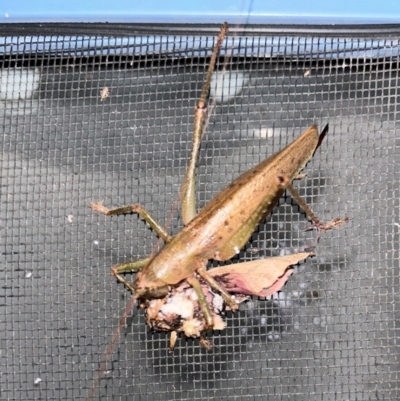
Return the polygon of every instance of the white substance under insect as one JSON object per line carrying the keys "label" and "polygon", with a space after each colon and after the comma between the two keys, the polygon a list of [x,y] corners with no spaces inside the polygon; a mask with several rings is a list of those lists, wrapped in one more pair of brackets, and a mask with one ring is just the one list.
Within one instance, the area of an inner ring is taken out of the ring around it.
{"label": "white substance under insect", "polygon": [[238,253],[239,255],[240,251],[239,247],[235,246],[234,245],[234,250],[237,255]]}
{"label": "white substance under insect", "polygon": [[193,316],[194,310],[194,305],[192,301],[188,299],[185,293],[180,293],[175,295],[171,301],[167,303],[162,306],[161,311],[164,315],[168,315],[172,314],[181,316],[183,319],[187,319]]}
{"label": "white substance under insect", "polygon": [[239,71],[218,71],[213,74],[211,81],[210,93],[210,97],[214,99],[218,103],[226,103],[239,95],[242,91],[244,86],[248,83],[249,79],[246,75]]}
{"label": "white substance under insect", "polygon": [[194,289],[190,289],[186,291],[188,292],[187,293],[191,300],[193,301],[197,301],[198,299],[198,297]]}
{"label": "white substance under insect", "polygon": [[218,295],[220,294],[213,293],[214,297],[213,299],[213,303],[214,309],[218,311],[222,311],[223,310],[224,302],[222,296]]}

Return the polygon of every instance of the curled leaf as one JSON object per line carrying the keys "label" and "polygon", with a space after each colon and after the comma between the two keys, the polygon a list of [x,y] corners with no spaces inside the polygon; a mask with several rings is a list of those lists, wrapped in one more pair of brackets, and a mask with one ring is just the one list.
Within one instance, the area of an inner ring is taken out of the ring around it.
{"label": "curled leaf", "polygon": [[269,296],[280,290],[286,282],[293,270],[289,268],[300,261],[314,255],[313,253],[298,253],[290,255],[257,260],[219,267],[207,271],[211,275],[225,287],[228,292],[245,294],[250,295],[265,296]]}

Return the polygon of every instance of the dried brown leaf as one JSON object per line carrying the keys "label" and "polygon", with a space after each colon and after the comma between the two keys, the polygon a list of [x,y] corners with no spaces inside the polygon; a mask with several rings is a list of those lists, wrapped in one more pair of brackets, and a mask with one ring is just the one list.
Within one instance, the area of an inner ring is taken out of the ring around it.
{"label": "dried brown leaf", "polygon": [[315,255],[312,253],[299,253],[280,257],[275,257],[246,262],[215,268],[208,271],[214,278],[222,283],[228,292],[235,292],[249,295],[268,296],[280,290],[283,286],[292,272],[291,266],[308,257]]}

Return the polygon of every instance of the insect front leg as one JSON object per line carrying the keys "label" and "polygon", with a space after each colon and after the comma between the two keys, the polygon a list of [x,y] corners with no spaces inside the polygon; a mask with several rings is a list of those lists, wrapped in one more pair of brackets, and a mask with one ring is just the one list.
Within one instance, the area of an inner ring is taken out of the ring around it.
{"label": "insect front leg", "polygon": [[95,203],[91,203],[90,206],[93,210],[104,214],[110,216],[120,215],[124,214],[135,213],[142,217],[156,233],[162,239],[167,243],[171,241],[172,237],[167,233],[166,229],[153,218],[150,213],[143,208],[139,205],[135,204],[126,206],[109,209],[102,204],[102,202]]}
{"label": "insect front leg", "polygon": [[[121,215],[122,214],[136,213],[143,218],[156,233],[160,237],[167,243],[171,241],[172,237],[167,233],[166,229],[153,218],[149,212],[137,204],[109,209],[102,204],[102,202],[95,203],[91,203],[90,207],[94,210],[109,216]],[[135,294],[135,288],[120,274],[123,273],[136,272],[148,264],[151,258],[147,258],[124,262],[120,264],[113,266],[111,270],[112,275],[116,277],[118,281],[125,285],[125,287]]]}

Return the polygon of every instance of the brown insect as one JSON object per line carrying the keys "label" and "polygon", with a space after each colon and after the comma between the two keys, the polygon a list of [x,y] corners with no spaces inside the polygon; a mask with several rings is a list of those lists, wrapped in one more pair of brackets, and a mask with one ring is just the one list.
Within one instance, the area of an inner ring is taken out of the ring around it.
{"label": "brown insect", "polygon": [[[154,307],[154,300],[160,300],[156,306],[160,308],[168,297],[178,296],[178,289],[191,287],[195,294],[195,304],[199,306],[203,325],[200,330],[194,332],[193,336],[202,336],[207,331],[216,327],[215,311],[213,301],[207,300],[208,292],[213,291],[219,294],[228,308],[234,311],[238,309],[238,302],[232,296],[233,289],[228,289],[221,278],[206,269],[208,260],[226,261],[235,256],[246,243],[257,226],[272,210],[287,188],[312,221],[314,227],[323,230],[331,228],[332,222],[325,225],[320,222],[300,197],[291,184],[319,146],[328,130],[328,125],[319,136],[317,126],[310,127],[297,139],[282,150],[240,176],[217,195],[197,214],[195,196],[195,168],[200,147],[204,121],[207,111],[206,104],[217,55],[228,30],[227,22],[222,27],[213,51],[207,74],[200,98],[195,109],[193,139],[191,155],[181,192],[183,228],[174,238],[140,205],[130,205],[109,210],[99,202],[90,204],[92,209],[110,216],[129,213],[138,213],[166,243],[163,249],[157,254],[143,259],[125,262],[112,268],[112,274],[130,290],[134,293],[134,298],[140,300],[142,305],[147,308]],[[133,283],[128,282],[121,273],[138,271]],[[245,277],[244,269],[248,267],[247,263],[234,265],[235,271]],[[173,325],[168,324],[164,330],[173,332],[171,346],[175,344],[176,332]],[[310,255],[302,254],[292,264]]]}

